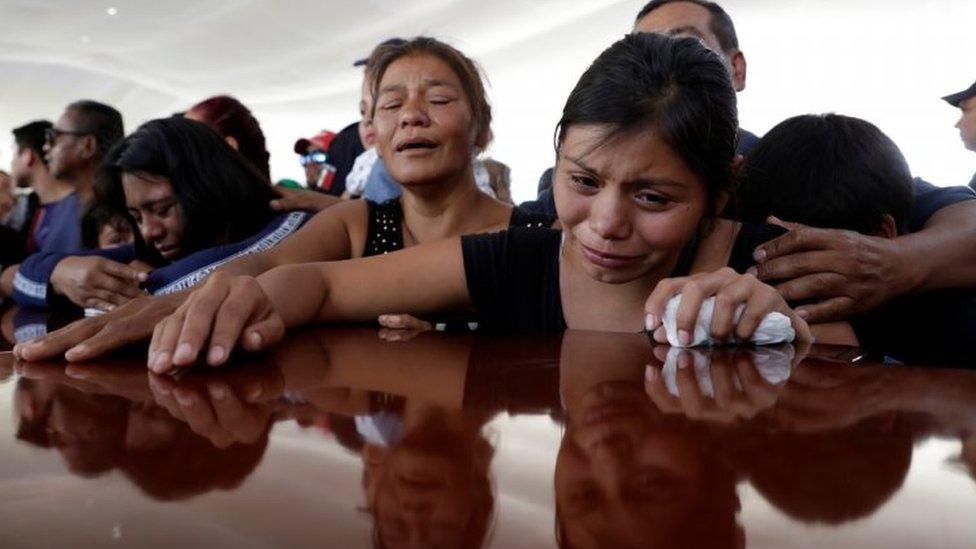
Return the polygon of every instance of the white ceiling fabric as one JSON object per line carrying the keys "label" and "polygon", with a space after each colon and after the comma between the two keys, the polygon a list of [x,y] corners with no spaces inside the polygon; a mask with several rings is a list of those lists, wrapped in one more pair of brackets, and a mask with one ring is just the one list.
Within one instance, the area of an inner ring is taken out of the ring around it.
{"label": "white ceiling fabric", "polygon": [[[485,68],[496,121],[490,155],[513,166],[514,194],[519,201],[532,197],[539,173],[553,161],[552,134],[564,100],[581,72],[604,47],[628,30],[642,0],[513,0],[321,1],[209,0],[126,1],[0,0],[0,145],[10,142],[9,129],[36,118],[55,119],[67,102],[85,97],[100,100],[120,108],[129,131],[147,119],[171,114],[217,92],[234,94],[254,111],[269,139],[273,177],[301,177],[291,146],[295,138],[326,128],[338,130],[356,119],[361,71],[350,65],[386,37],[427,34],[452,42]],[[958,112],[937,100],[939,96],[965,88],[976,79],[975,3],[970,0],[728,0],[723,3],[735,20],[749,63],[748,89],[739,97],[742,126],[760,134],[785,117],[801,113],[833,111],[863,117],[877,123],[900,144],[916,173],[938,184],[965,184],[976,169],[976,156],[963,150],[953,127]],[[0,168],[10,163],[9,146],[0,147]]]}

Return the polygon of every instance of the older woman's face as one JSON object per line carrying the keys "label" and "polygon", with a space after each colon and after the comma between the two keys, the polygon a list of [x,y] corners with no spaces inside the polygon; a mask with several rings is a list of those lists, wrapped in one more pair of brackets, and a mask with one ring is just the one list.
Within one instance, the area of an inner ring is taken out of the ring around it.
{"label": "older woman's face", "polygon": [[681,250],[690,239],[709,209],[707,189],[704,182],[673,150],[651,131],[620,136],[604,143],[607,127],[595,125],[569,127],[560,150],[554,177],[554,191],[557,210],[566,238],[565,253],[593,279],[608,283],[625,283],[650,275],[666,276],[673,267]]}
{"label": "older woman's face", "polygon": [[155,248],[165,259],[172,261],[182,256],[185,247],[183,242],[184,218],[182,209],[168,178],[123,172],[122,181],[128,211],[134,218],[141,235],[147,244]]}
{"label": "older woman's face", "polygon": [[377,150],[392,178],[404,186],[438,183],[447,178],[454,177],[470,167],[476,133],[471,106],[464,92],[458,75],[440,58],[426,54],[413,54],[399,59],[390,64],[382,78],[377,96],[373,121]]}

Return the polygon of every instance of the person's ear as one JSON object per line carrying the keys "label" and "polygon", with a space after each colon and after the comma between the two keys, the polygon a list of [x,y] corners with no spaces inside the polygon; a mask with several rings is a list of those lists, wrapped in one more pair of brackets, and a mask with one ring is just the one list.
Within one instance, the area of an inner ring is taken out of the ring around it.
{"label": "person's ear", "polygon": [[41,162],[42,158],[34,149],[25,148],[20,151],[16,154],[24,156],[23,161],[24,165],[29,169],[33,168],[37,163]]}
{"label": "person's ear", "polygon": [[872,235],[888,239],[895,239],[898,235],[898,230],[897,225],[893,217],[889,214],[884,214],[881,219],[876,229]]}
{"label": "person's ear", "polygon": [[224,138],[224,139],[228,145],[236,151],[239,151],[239,144],[235,137],[229,136],[228,136]]}
{"label": "person's ear", "polygon": [[733,179],[740,175],[741,171],[745,164],[745,159],[744,155],[740,154],[736,154],[733,158],[731,167]]}
{"label": "person's ear", "polygon": [[473,147],[476,151],[478,153],[484,152],[492,138],[492,132],[490,127],[480,128],[482,127],[475,127],[473,133]]}
{"label": "person's ear", "polygon": [[728,190],[723,190],[716,198],[714,211],[716,215],[722,215],[725,211],[731,198],[731,192]]}
{"label": "person's ear", "polygon": [[97,137],[93,135],[90,134],[82,136],[80,153],[81,157],[87,160],[96,158],[99,154],[99,146]]}
{"label": "person's ear", "polygon": [[734,89],[738,92],[740,92],[744,90],[746,86],[747,63],[744,55],[741,51],[737,50],[730,57],[730,61],[732,73],[732,81]]}

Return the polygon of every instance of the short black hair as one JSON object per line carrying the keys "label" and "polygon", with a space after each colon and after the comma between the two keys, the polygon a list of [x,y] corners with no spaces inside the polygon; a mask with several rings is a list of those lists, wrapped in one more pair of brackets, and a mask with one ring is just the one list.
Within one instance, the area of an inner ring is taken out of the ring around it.
{"label": "short black hair", "polygon": [[81,127],[76,129],[80,131],[89,132],[95,136],[98,144],[99,154],[103,156],[124,137],[124,128],[122,116],[115,108],[102,103],[90,100],[81,100],[69,104],[66,110],[75,113],[78,117]]}
{"label": "short black hair", "polygon": [[835,114],[797,116],[780,123],[764,136],[750,153],[740,175],[736,208],[741,220],[760,222],[773,215],[783,220],[824,228],[846,229],[869,235],[875,232],[886,214],[893,218],[900,232],[904,232],[913,205],[914,183],[908,164],[896,144],[877,127],[864,120]]}
{"label": "short black hair", "polygon": [[704,182],[710,204],[714,205],[718,197],[732,187],[732,164],[735,157],[738,125],[736,95],[724,64],[718,54],[708,49],[698,40],[690,37],[678,38],[652,33],[631,33],[607,48],[587,69],[568,98],[556,131],[556,150],[561,146],[570,127],[574,125],[598,125],[610,127],[603,143],[608,143],[617,136],[652,129]]}
{"label": "short black hair", "polygon": [[694,4],[706,9],[711,15],[709,26],[711,30],[715,35],[724,52],[732,53],[740,49],[736,31],[732,19],[721,6],[714,2],[703,0],[652,0],[643,7],[638,14],[634,22],[639,21],[649,13],[665,5],[678,2],[685,2]]}
{"label": "short black hair", "polygon": [[46,139],[46,131],[54,126],[51,122],[46,120],[37,120],[16,128],[12,131],[15,143],[18,151],[27,150],[34,151],[43,164],[47,165],[43,149]]}
{"label": "short black hair", "polygon": [[204,123],[178,117],[147,121],[109,152],[103,165],[96,191],[99,200],[128,215],[121,180],[122,173],[141,173],[168,178],[182,210],[184,223],[182,250],[186,254],[215,246],[239,241],[255,234],[276,215],[268,203],[277,196],[264,176],[237,151],[231,148],[217,132]]}
{"label": "short black hair", "polygon": [[85,248],[94,250],[99,248],[99,237],[103,228],[107,225],[117,228],[125,227],[134,234],[136,232],[128,217],[107,204],[96,202],[83,213],[81,221],[81,231],[82,243]]}

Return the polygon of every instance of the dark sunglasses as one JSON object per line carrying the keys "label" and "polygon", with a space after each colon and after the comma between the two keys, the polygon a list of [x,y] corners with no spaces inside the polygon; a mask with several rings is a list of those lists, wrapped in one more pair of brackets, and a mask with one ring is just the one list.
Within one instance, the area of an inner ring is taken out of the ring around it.
{"label": "dark sunglasses", "polygon": [[326,164],[328,157],[327,153],[320,151],[314,151],[299,157],[299,162],[301,166],[305,166],[311,163],[318,164]]}
{"label": "dark sunglasses", "polygon": [[83,136],[93,134],[91,132],[64,130],[52,127],[53,128],[47,128],[44,133],[46,142],[49,144],[54,144],[61,135]]}

